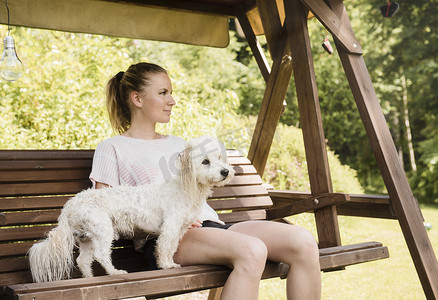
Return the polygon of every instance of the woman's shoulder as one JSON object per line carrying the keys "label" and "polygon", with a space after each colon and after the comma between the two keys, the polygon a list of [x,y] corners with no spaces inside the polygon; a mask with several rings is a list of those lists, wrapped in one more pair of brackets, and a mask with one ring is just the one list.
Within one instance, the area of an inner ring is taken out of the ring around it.
{"label": "woman's shoulder", "polygon": [[169,141],[177,143],[186,144],[186,141],[182,138],[178,136],[172,135],[166,135],[165,138],[167,138]]}
{"label": "woman's shoulder", "polygon": [[122,148],[134,146],[135,147],[152,147],[152,148],[156,147],[160,147],[166,145],[180,148],[186,146],[186,142],[183,138],[173,135],[165,135],[160,138],[162,139],[147,140],[137,139],[121,135],[117,135],[106,139],[102,141],[97,145],[96,150],[111,149],[116,149],[122,147]]}
{"label": "woman's shoulder", "polygon": [[96,149],[100,148],[115,147],[113,146],[119,144],[123,141],[122,140],[120,137],[122,136],[118,135],[106,139],[102,141],[97,145]]}

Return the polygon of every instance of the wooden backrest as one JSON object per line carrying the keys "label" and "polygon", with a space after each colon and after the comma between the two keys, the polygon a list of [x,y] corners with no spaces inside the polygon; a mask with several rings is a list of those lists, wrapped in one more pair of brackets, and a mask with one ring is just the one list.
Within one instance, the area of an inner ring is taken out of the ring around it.
{"label": "wooden backrest", "polygon": [[[56,226],[57,219],[64,204],[71,196],[91,186],[89,179],[94,151],[90,150],[0,150],[0,285],[17,283],[32,282],[25,255],[34,242],[44,237],[47,232]],[[266,190],[262,185],[262,180],[248,160],[240,152],[228,150],[229,161],[234,167],[236,174],[232,181],[225,187],[215,188],[209,203],[220,215],[221,219],[227,223],[266,218],[265,208],[271,206],[272,202]],[[131,241],[120,240],[116,244],[113,253],[114,264],[131,272],[141,268],[142,255],[133,251]],[[104,272],[97,270],[96,274]],[[73,276],[80,276],[77,272]]]}

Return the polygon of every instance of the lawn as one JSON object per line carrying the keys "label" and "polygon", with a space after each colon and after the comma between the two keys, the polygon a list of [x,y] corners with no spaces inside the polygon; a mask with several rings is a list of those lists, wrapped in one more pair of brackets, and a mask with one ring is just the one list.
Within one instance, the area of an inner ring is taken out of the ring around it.
{"label": "lawn", "polygon": [[[367,241],[378,241],[389,247],[390,258],[373,262],[351,266],[342,271],[323,273],[322,278],[322,299],[334,299],[338,300],[347,299],[425,299],[422,288],[399,226],[398,221],[388,220],[339,216],[339,221],[342,240],[343,244],[357,243]],[[259,300],[278,300],[285,299],[284,290],[285,281],[276,279],[262,281]],[[436,254],[438,253],[438,206],[423,206],[422,211],[426,222],[431,223],[432,227],[428,232],[431,241]],[[313,214],[306,214],[290,218],[294,223],[305,227],[314,231]],[[174,300],[182,300],[207,299],[207,292],[186,295],[167,298]]]}
{"label": "lawn", "polygon": [[[390,258],[373,262],[351,266],[342,271],[323,273],[322,278],[322,299],[399,299],[425,299],[423,291],[399,225],[397,221],[389,220],[340,216],[339,221],[343,244],[347,244],[373,240],[381,242],[389,248]],[[436,255],[438,251],[438,207],[423,206],[422,211],[426,222],[431,223],[432,227],[428,232],[431,241]],[[270,299],[275,300],[286,299],[282,291],[285,281],[274,279],[262,282],[260,299]],[[295,223],[308,227],[312,222],[312,215],[308,215],[292,218]]]}

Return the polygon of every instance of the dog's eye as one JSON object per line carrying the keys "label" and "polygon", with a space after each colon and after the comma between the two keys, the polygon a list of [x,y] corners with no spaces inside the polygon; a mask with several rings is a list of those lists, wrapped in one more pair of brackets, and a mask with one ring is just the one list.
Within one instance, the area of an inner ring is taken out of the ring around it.
{"label": "dog's eye", "polygon": [[202,162],[203,165],[209,165],[210,163],[211,162],[207,159],[204,159]]}

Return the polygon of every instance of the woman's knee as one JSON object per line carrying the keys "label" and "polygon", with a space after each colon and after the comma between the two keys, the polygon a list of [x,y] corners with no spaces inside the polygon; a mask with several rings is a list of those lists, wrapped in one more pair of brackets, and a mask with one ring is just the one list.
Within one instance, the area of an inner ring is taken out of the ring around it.
{"label": "woman's knee", "polygon": [[252,237],[248,237],[239,242],[239,245],[236,245],[236,253],[235,257],[233,261],[233,269],[239,269],[249,274],[260,275],[264,270],[267,258],[268,252],[267,248],[264,242],[259,239]]}
{"label": "woman's knee", "polygon": [[294,259],[317,260],[319,261],[319,254],[318,245],[313,235],[307,230],[303,228],[298,228],[297,232],[291,233],[287,239],[288,245],[291,249],[291,253],[293,253]]}

